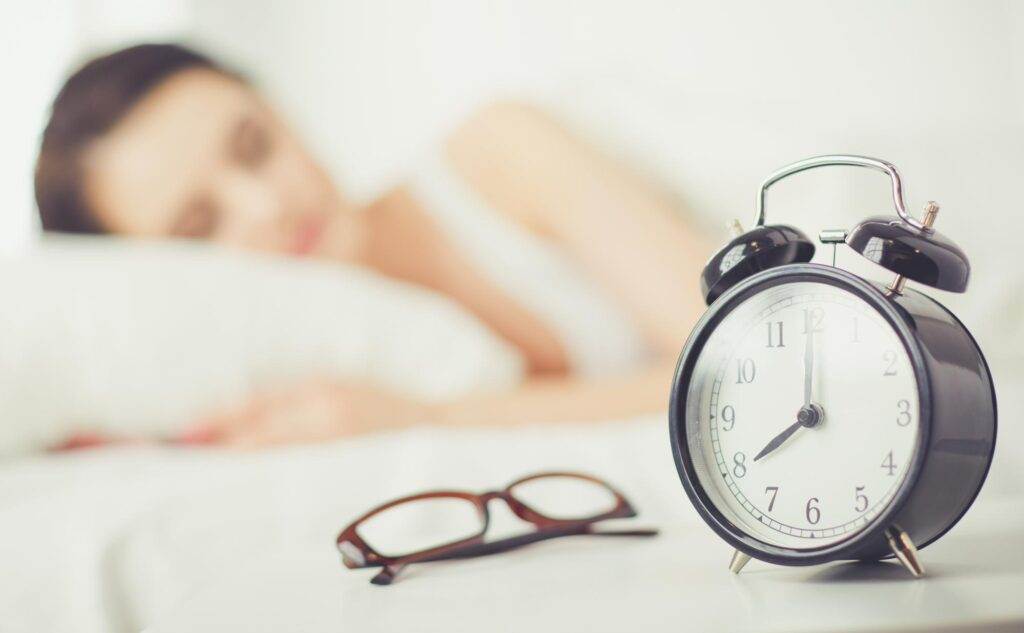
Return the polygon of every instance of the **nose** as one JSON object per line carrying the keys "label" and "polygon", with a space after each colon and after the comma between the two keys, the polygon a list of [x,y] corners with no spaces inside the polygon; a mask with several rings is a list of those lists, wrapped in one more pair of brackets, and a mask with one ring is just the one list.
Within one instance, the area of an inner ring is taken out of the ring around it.
{"label": "nose", "polygon": [[283,213],[281,198],[271,183],[253,174],[238,170],[232,170],[223,174],[218,180],[215,193],[217,203],[222,215],[221,220],[225,229],[231,233],[244,239],[252,239],[266,231],[279,222]]}

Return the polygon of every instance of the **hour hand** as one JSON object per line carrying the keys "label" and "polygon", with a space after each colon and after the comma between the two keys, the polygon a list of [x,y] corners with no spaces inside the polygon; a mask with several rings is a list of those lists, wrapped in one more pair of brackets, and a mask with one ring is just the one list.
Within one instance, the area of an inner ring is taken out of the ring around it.
{"label": "hour hand", "polygon": [[802,427],[802,423],[798,420],[773,438],[753,459],[755,462],[778,448],[792,435],[800,428]]}
{"label": "hour hand", "polygon": [[754,458],[754,462],[767,455],[778,448],[801,427],[806,427],[811,428],[817,425],[821,421],[823,414],[821,408],[814,404],[801,408],[797,415],[797,420],[772,439]]}

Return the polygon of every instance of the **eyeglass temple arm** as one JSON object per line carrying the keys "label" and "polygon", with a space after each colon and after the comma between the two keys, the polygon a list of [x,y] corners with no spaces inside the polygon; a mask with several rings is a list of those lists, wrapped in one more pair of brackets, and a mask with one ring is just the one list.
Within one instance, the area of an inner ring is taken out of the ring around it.
{"label": "eyeglass temple arm", "polygon": [[418,562],[449,560],[482,556],[500,553],[545,540],[567,536],[579,535],[645,537],[658,535],[658,529],[607,530],[595,531],[591,530],[592,524],[586,524],[582,526],[574,526],[567,528],[543,530],[489,542],[468,545],[436,555]]}
{"label": "eyeglass temple arm", "polygon": [[384,565],[379,573],[370,580],[373,585],[388,585],[392,583],[396,575],[406,566],[410,564],[476,557],[505,552],[537,542],[567,536],[582,535],[601,536],[650,537],[659,534],[658,529],[633,529],[592,531],[593,523],[569,528],[544,530],[490,542],[467,545],[426,558],[399,562],[389,565]]}

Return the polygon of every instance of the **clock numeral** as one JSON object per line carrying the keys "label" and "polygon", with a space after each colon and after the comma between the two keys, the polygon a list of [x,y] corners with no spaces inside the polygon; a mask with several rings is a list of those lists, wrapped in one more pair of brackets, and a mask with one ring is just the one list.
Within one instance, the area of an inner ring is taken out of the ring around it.
{"label": "clock numeral", "polygon": [[765,488],[765,494],[770,494],[771,496],[768,507],[768,512],[772,511],[775,503],[779,488],[778,486],[769,486]]}
{"label": "clock numeral", "polygon": [[897,402],[898,411],[897,422],[898,426],[905,427],[911,423],[912,419],[912,415],[910,412],[910,402],[906,399],[902,399]]}
{"label": "clock numeral", "polygon": [[815,505],[819,502],[819,498],[811,497],[808,501],[805,507],[805,517],[809,524],[816,525],[820,520],[821,513],[819,508]]}
{"label": "clock numeral", "polygon": [[767,343],[766,347],[771,348],[780,348],[785,347],[783,335],[783,321],[766,322],[767,332]]}
{"label": "clock numeral", "polygon": [[858,320],[856,316],[853,319],[853,333],[851,342],[856,343],[860,342],[859,335]]}
{"label": "clock numeral", "polygon": [[893,452],[890,450],[881,465],[882,468],[888,470],[888,476],[894,476],[895,472],[898,467],[893,460]]}
{"label": "clock numeral", "polygon": [[745,476],[747,470],[745,465],[746,455],[742,452],[737,452],[734,456],[734,460],[733,475],[738,478],[741,478]]}
{"label": "clock numeral", "polygon": [[897,375],[896,365],[897,361],[897,353],[893,350],[886,350],[883,355],[883,359],[887,364],[887,365],[883,373],[884,376],[893,376]]}
{"label": "clock numeral", "polygon": [[747,358],[745,359],[737,359],[737,377],[736,384],[749,383],[753,381],[756,374],[756,367],[753,359]]}
{"label": "clock numeral", "polygon": [[720,416],[722,420],[727,426],[723,424],[720,428],[724,431],[730,431],[734,427],[735,421],[735,409],[730,405],[725,405],[721,411]]}
{"label": "clock numeral", "polygon": [[856,504],[854,509],[858,512],[863,512],[867,510],[869,503],[867,496],[863,493],[865,486],[855,486],[855,498]]}
{"label": "clock numeral", "polygon": [[823,324],[824,310],[821,307],[803,308],[804,318],[803,333],[818,332],[823,331]]}

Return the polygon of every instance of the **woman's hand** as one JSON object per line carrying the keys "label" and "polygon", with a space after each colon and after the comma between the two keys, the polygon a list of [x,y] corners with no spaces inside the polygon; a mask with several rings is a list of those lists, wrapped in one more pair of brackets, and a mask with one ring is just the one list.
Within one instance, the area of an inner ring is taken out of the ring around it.
{"label": "woman's hand", "polygon": [[387,428],[399,428],[431,420],[432,409],[430,405],[368,385],[344,384],[327,381],[315,381],[291,389],[260,395],[238,409],[219,413],[204,420],[180,438],[181,442],[193,444],[217,444],[244,447],[260,447],[274,445],[324,441]]}

